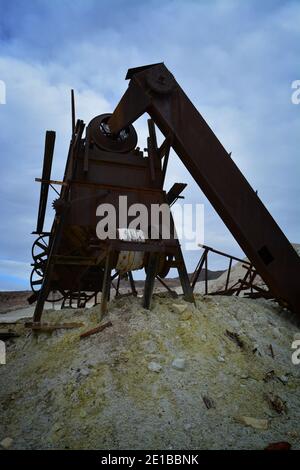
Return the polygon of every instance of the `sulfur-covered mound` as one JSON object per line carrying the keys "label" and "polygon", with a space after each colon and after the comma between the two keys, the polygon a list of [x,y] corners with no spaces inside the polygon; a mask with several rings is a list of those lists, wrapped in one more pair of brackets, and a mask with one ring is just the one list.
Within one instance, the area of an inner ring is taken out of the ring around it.
{"label": "sulfur-covered mound", "polygon": [[83,310],[45,311],[42,322],[60,323],[67,322],[85,322],[83,327],[33,335],[19,322],[16,328],[21,337],[11,340],[7,348],[7,364],[0,366],[0,439],[13,438],[12,448],[19,448],[160,449],[224,449],[229,448],[262,449],[271,442],[289,441],[293,448],[300,448],[300,366],[292,363],[292,343],[299,330],[292,315],[270,301],[231,297],[208,297],[196,296],[196,306],[187,303],[180,298],[175,300],[164,294],[154,295],[152,311],[141,308],[141,299],[125,297],[111,302],[109,313],[103,322],[111,320],[112,326],[84,339],[79,338],[80,333],[96,326],[99,307]]}

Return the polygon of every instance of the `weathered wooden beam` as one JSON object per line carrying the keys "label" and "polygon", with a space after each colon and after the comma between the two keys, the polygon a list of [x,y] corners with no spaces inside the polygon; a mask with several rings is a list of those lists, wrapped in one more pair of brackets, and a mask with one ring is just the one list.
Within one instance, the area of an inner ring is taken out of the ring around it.
{"label": "weathered wooden beam", "polygon": [[80,335],[80,339],[87,337],[102,331],[106,328],[112,326],[112,322],[110,321],[109,321],[105,323],[85,332]]}
{"label": "weathered wooden beam", "polygon": [[25,328],[30,328],[35,331],[45,331],[49,332],[53,331],[57,329],[67,329],[78,328],[84,326],[84,323],[80,322],[75,322],[59,324],[42,323],[38,322],[27,322],[24,324]]}
{"label": "weathered wooden beam", "polygon": [[47,184],[51,185],[50,184],[62,186],[67,186],[68,183],[62,181],[49,179],[35,178],[35,181],[38,182]]}
{"label": "weathered wooden beam", "polygon": [[3,340],[4,341],[9,339],[18,337],[19,335],[17,333],[9,331],[4,331],[0,332],[0,340]]}

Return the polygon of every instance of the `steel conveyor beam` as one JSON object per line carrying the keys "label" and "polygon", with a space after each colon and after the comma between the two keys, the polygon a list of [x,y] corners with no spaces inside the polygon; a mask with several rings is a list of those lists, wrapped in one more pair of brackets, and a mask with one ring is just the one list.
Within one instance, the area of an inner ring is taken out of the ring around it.
{"label": "steel conveyor beam", "polygon": [[172,146],[250,260],[275,296],[286,304],[292,310],[300,314],[300,260],[292,246],[218,139],[200,114],[185,94],[164,64],[162,63],[129,70],[127,76],[130,80],[129,86],[109,121],[110,130],[115,133],[123,129],[147,111],[165,136],[171,138]]}

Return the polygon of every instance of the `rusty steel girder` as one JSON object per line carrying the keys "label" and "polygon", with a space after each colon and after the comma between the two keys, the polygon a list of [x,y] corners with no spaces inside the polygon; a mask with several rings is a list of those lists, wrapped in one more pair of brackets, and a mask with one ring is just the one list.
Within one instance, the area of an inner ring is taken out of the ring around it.
{"label": "rusty steel girder", "polygon": [[206,122],[182,90],[173,76],[163,63],[158,63],[128,70],[126,79],[130,79],[129,86],[108,122],[110,132],[117,134],[126,128],[145,112],[149,114],[171,145],[202,190],[271,291],[278,300],[296,313],[300,313],[300,260],[295,250],[246,179]]}

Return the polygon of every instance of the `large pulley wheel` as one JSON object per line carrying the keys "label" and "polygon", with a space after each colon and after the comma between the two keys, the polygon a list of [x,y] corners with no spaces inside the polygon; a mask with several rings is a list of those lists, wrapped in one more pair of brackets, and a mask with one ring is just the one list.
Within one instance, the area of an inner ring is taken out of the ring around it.
{"label": "large pulley wheel", "polygon": [[108,121],[111,116],[112,115],[108,113],[97,116],[89,123],[88,127],[88,131],[89,139],[95,143],[99,147],[104,150],[112,152],[122,153],[129,152],[135,148],[137,144],[137,134],[133,126],[130,125],[116,134],[111,133],[108,125]]}
{"label": "large pulley wheel", "polygon": [[[44,278],[48,258],[49,248],[49,235],[42,235],[37,238],[33,244],[32,249],[33,267],[30,278],[30,282],[31,288],[34,293],[38,294],[41,288]],[[52,302],[56,302],[64,300],[64,293],[59,290],[53,290],[48,293],[47,301]]]}
{"label": "large pulley wheel", "polygon": [[43,235],[39,237],[38,237],[33,244],[32,249],[32,254],[34,270],[42,277],[43,276],[47,261],[48,257],[49,247],[49,235]]}
{"label": "large pulley wheel", "polygon": [[43,281],[43,275],[39,270],[34,267],[33,267],[30,278],[30,282],[31,288],[34,293],[38,293],[40,291]]}
{"label": "large pulley wheel", "polygon": [[[31,288],[34,293],[38,294],[41,288],[44,279],[44,275],[39,272],[34,266],[30,277],[30,282]],[[46,300],[51,303],[63,301],[66,295],[65,292],[59,289],[54,289],[49,292],[49,293]]]}

